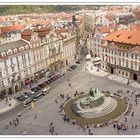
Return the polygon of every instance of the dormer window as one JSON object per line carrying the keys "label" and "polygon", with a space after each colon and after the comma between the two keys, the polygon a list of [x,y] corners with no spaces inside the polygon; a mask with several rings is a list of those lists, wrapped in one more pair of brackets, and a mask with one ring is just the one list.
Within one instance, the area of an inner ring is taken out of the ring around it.
{"label": "dormer window", "polygon": [[15,53],[19,52],[18,51],[17,48],[13,49],[14,54]]}
{"label": "dormer window", "polygon": [[131,36],[128,36],[128,39],[131,39],[132,38],[132,34]]}
{"label": "dormer window", "polygon": [[119,34],[115,37],[120,37],[121,34]]}
{"label": "dormer window", "polygon": [[10,48],[7,52],[7,55],[12,55],[13,53],[13,52]]}
{"label": "dormer window", "polygon": [[26,44],[25,49],[29,49],[29,46],[27,45]]}
{"label": "dormer window", "polygon": [[2,52],[1,55],[2,57],[6,57],[6,53],[4,52]]}
{"label": "dormer window", "polygon": [[20,48],[19,46],[19,51],[24,51],[25,49],[22,45]]}

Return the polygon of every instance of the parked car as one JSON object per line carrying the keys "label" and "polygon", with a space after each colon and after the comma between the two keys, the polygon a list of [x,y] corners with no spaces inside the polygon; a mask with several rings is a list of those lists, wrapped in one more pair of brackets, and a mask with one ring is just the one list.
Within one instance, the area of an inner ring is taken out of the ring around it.
{"label": "parked car", "polygon": [[50,91],[50,87],[49,86],[47,87],[42,90],[42,94],[45,95],[49,93]]}
{"label": "parked car", "polygon": [[75,69],[77,68],[77,65],[73,65],[69,67],[74,70]]}
{"label": "parked car", "polygon": [[22,96],[18,96],[17,99],[18,100],[23,102],[24,101],[30,97],[26,95],[20,95]]}
{"label": "parked car", "polygon": [[41,90],[42,89],[38,86],[36,87],[35,87],[31,89],[33,92],[37,92]]}
{"label": "parked car", "polygon": [[69,67],[67,70],[68,71],[73,71],[73,69]]}
{"label": "parked car", "polygon": [[35,101],[39,99],[43,94],[43,92],[41,91],[38,92],[33,95],[33,100],[35,100]]}
{"label": "parked car", "polygon": [[22,94],[29,97],[33,95],[31,94],[34,94],[34,92],[26,92],[24,93]]}
{"label": "parked car", "polygon": [[31,104],[32,100],[33,99],[29,98],[27,99],[23,102],[24,104],[24,106],[26,106],[30,104]]}
{"label": "parked car", "polygon": [[41,87],[39,88],[44,88],[46,85],[47,84],[43,83],[37,86]]}

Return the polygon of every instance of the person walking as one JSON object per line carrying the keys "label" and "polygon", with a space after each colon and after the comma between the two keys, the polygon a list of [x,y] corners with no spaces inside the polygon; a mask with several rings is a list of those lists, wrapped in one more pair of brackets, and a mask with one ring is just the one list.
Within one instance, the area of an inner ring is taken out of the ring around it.
{"label": "person walking", "polygon": [[57,99],[55,99],[55,103],[58,103]]}
{"label": "person walking", "polygon": [[37,119],[37,115],[35,113],[34,118]]}

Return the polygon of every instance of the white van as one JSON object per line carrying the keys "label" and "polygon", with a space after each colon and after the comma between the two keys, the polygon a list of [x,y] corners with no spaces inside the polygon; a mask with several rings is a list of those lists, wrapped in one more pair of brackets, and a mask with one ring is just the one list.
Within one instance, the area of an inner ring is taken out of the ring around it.
{"label": "white van", "polygon": [[49,93],[50,91],[50,87],[47,87],[42,90],[42,94],[45,95]]}

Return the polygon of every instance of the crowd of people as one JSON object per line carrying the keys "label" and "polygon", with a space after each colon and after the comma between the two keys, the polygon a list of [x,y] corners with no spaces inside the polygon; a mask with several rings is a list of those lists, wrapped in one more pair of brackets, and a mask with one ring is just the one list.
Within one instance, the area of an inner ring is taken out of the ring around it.
{"label": "crowd of people", "polygon": [[[135,114],[134,107],[133,109],[134,104],[130,103],[132,102],[132,99],[131,99],[135,92],[135,90],[131,92],[129,90],[125,91],[124,91],[121,89],[119,89],[116,93],[116,94],[121,96],[123,98],[127,100],[128,104],[128,105],[127,109],[123,115],[119,117],[114,120],[113,120],[103,123],[92,126],[95,128],[98,128],[107,126],[112,125],[114,129],[115,128],[116,128],[118,132],[118,134],[123,134],[123,132],[124,132],[131,128],[132,129],[137,129],[138,125],[139,124],[128,124],[129,119],[127,118],[129,117],[133,118]],[[81,125],[78,121],[73,120],[72,121],[70,117],[64,114],[63,115],[63,120],[71,125],[75,125],[80,126],[83,130],[84,131],[88,129],[88,133],[89,135],[93,135],[93,131],[92,133],[90,128],[89,130],[89,126],[91,127],[91,125]],[[139,101],[139,99],[135,97],[132,98],[136,99],[134,101],[136,104],[137,105]],[[79,95],[77,91],[74,93],[74,97],[77,97],[75,96]],[[60,108],[62,109],[61,112],[64,108],[63,105],[65,104],[63,103]],[[109,90],[108,93],[110,93]]]}
{"label": "crowd of people", "polygon": [[19,123],[19,117],[21,116],[17,115],[17,117],[9,122],[9,124],[6,124],[5,129],[7,129],[11,126],[15,126],[16,127]]}

